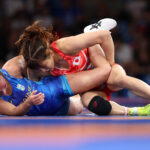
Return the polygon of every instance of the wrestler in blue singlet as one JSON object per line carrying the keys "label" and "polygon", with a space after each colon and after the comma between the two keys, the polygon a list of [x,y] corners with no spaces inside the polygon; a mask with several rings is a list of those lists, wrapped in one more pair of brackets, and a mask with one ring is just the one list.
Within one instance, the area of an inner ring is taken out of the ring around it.
{"label": "wrestler in blue singlet", "polygon": [[65,76],[61,76],[57,77],[49,76],[45,77],[41,80],[37,82],[36,81],[32,81],[24,77],[23,79],[16,78],[8,74],[4,69],[0,69],[0,71],[12,86],[12,95],[10,96],[3,96],[1,97],[2,99],[11,103],[15,105],[16,106],[25,101],[31,93],[35,90],[39,91],[37,93],[41,92],[42,93],[45,95],[45,98],[43,103],[37,106],[33,105],[27,115],[33,116],[42,115],[66,115],[68,111],[69,107],[69,102],[68,98],[73,95],[74,95],[71,89]]}

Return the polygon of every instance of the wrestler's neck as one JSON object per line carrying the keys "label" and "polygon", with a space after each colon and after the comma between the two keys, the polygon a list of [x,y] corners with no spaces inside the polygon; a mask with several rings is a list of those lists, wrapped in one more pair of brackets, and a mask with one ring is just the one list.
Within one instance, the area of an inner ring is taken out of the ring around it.
{"label": "wrestler's neck", "polygon": [[60,56],[56,53],[54,53],[54,56],[55,68],[64,69],[69,69],[69,65],[67,61],[65,60]]}

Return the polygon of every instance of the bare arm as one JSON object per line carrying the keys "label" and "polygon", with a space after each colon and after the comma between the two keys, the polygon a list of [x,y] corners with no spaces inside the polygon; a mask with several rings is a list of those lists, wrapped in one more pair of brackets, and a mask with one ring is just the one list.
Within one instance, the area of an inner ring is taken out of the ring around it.
{"label": "bare arm", "polygon": [[9,60],[3,65],[2,69],[4,69],[11,75],[17,78],[22,78],[22,70],[25,66],[24,61],[22,56],[21,55],[19,56],[13,57],[13,58]]}
{"label": "bare arm", "polygon": [[69,55],[73,55],[77,54],[80,50],[93,46],[97,44],[100,44],[105,53],[106,57],[106,58],[110,64],[113,64],[114,62],[114,45],[110,32],[106,30],[101,30],[92,32],[84,33],[74,36],[63,38],[57,41],[57,44],[60,49],[65,53]]}
{"label": "bare arm", "polygon": [[33,91],[26,101],[25,102],[20,104],[21,105],[16,106],[8,102],[1,99],[0,100],[0,114],[4,115],[15,116],[21,116],[26,114],[30,109],[32,105],[38,105],[42,103],[43,103],[44,99],[44,95],[41,93],[40,93],[36,95],[34,94],[38,91]]}

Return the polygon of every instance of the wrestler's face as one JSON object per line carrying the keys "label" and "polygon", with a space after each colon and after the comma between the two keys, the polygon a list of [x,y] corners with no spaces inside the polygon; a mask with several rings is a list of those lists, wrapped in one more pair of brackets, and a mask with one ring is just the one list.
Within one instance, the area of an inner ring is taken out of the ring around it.
{"label": "wrestler's face", "polygon": [[50,74],[50,73],[54,68],[54,59],[53,55],[49,55],[46,59],[40,62],[40,67],[39,68],[41,72]]}
{"label": "wrestler's face", "polygon": [[7,95],[7,85],[6,81],[3,76],[0,76],[0,96],[5,95]]}

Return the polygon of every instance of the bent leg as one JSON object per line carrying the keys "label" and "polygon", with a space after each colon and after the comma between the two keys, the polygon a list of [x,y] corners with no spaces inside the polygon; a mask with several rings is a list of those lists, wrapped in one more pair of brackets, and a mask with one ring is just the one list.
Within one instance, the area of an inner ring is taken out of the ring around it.
{"label": "bent leg", "polygon": [[127,88],[128,89],[132,91],[130,92],[132,92],[136,95],[142,97],[146,99],[149,99],[150,97],[150,86],[146,83],[141,80],[138,79],[133,77],[127,76],[126,77],[124,80],[125,81],[122,81],[123,84],[123,88]]}
{"label": "bent leg", "polygon": [[[109,114],[110,115],[118,115],[133,116],[150,116],[150,104],[147,105],[143,107],[125,107],[120,105],[113,101],[109,101],[109,103],[111,106],[111,110]],[[84,93],[82,96],[82,102],[84,106],[88,108],[89,104],[93,98],[93,97],[98,96],[102,98],[106,98],[105,94],[101,92],[97,91],[91,91]],[[103,105],[99,106],[99,108],[102,116],[103,115],[107,115],[104,113],[107,111],[103,109],[109,109],[102,104],[104,103],[100,103]],[[94,102],[93,104],[95,105]]]}
{"label": "bent leg", "polygon": [[[91,91],[84,93],[81,98],[83,104],[88,110],[88,107],[90,103],[93,98],[93,97],[97,96],[101,96],[99,97],[106,99],[106,96],[103,92],[97,91]],[[109,114],[110,115],[125,115],[125,107],[120,105],[113,101],[108,101],[106,100],[108,104],[109,102],[111,106],[111,110]],[[109,109],[110,108],[104,106],[103,105],[103,102],[102,105],[102,106],[98,106],[100,107],[97,109],[101,109],[101,115],[106,115],[105,112],[110,110],[105,110],[103,109],[105,108],[101,108],[104,107],[106,108],[105,109]]]}
{"label": "bent leg", "polygon": [[124,88],[131,90],[131,92],[132,92],[136,95],[141,97],[149,99],[150,97],[150,86],[146,83],[141,80],[137,79],[138,78],[131,77],[127,75],[126,74],[123,68],[119,65],[114,65],[112,68],[112,70],[110,74],[110,76],[107,82],[109,88],[113,90],[118,90]]}
{"label": "bent leg", "polygon": [[117,65],[113,65],[111,71],[110,75],[107,81],[107,85],[109,89],[114,91],[118,91],[124,88],[122,86],[120,83],[123,77],[124,78],[126,76],[126,72],[124,70],[120,65],[116,64]]}

